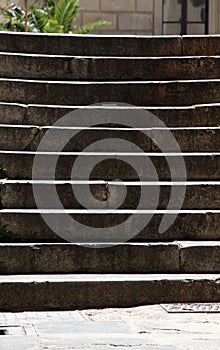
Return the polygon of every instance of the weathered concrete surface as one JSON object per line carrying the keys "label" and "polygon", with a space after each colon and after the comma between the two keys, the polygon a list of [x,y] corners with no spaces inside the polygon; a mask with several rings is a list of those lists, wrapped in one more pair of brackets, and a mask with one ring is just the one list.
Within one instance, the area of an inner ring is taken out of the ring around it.
{"label": "weathered concrete surface", "polygon": [[89,243],[86,247],[84,246],[71,244],[47,243],[42,244],[38,243],[12,243],[0,244],[0,269],[1,275],[23,274],[68,273],[108,273],[112,274],[117,273],[188,273],[220,273],[220,260],[219,256],[220,248],[220,243],[213,241],[178,241],[170,243],[127,243],[114,246],[108,245],[98,247]]}
{"label": "weathered concrete surface", "polygon": [[[171,227],[165,232],[159,234],[159,228],[163,215],[156,212],[148,225],[137,235],[133,235],[132,241],[141,242],[155,241],[160,242],[180,240],[219,240],[220,236],[219,228],[220,222],[220,214],[212,212],[208,210],[201,213],[194,213],[192,210],[187,213],[180,213]],[[55,234],[45,223],[39,213],[33,210],[26,211],[22,210],[17,211],[15,210],[10,211],[4,210],[0,210],[0,222],[1,226],[7,225],[7,228],[13,233],[10,235],[1,230],[0,237],[1,242],[61,242],[63,240]],[[111,227],[125,221],[124,227],[128,238],[132,236],[133,231],[129,223],[125,222],[129,215],[127,214],[71,214],[75,220],[86,226],[97,227]],[[72,243],[88,242],[88,238],[85,238],[84,234],[69,229],[69,233]],[[60,220],[66,218],[64,213],[47,214],[52,219],[57,228],[62,231],[63,226]],[[93,237],[89,243],[105,243],[110,241],[104,235],[100,240],[100,232],[97,232],[97,238]],[[133,224],[135,220],[139,220],[140,215],[145,215],[147,220],[147,214],[133,214],[131,222]],[[113,240],[117,243],[124,243],[124,238],[118,237]],[[67,228],[63,233],[67,234]]]}
{"label": "weathered concrete surface", "polygon": [[177,56],[181,55],[181,36],[171,37],[133,36],[115,36],[93,35],[72,35],[50,34],[43,34],[17,33],[9,32],[11,33],[0,32],[0,51],[3,52],[38,53],[52,54],[73,55],[86,56],[84,55],[99,56],[129,56],[134,57],[143,56]]}
{"label": "weathered concrete surface", "polygon": [[102,274],[97,275],[79,274],[77,275],[32,275],[0,276],[0,308],[2,311],[49,310],[63,310],[111,307],[125,307],[159,303],[174,302],[216,302],[220,300],[219,274],[210,275],[176,274],[166,275],[144,274],[140,275],[136,274],[125,275],[115,274],[114,276]]}
{"label": "weathered concrete surface", "polygon": [[209,35],[199,36],[195,35],[197,36],[183,36],[182,41],[182,55],[185,56],[192,56],[199,55],[212,56],[219,55],[220,53],[220,48],[219,50],[220,44],[220,39],[219,35]]}
{"label": "weathered concrete surface", "polygon": [[218,79],[220,71],[220,61],[219,57],[186,57],[146,58],[135,57],[131,58],[126,57],[122,58],[116,57],[112,58],[108,57],[68,56],[21,54],[0,53],[0,78],[7,78],[36,79],[63,80],[94,80],[103,81],[108,80],[112,81],[117,80],[168,80],[201,79]]}
{"label": "weathered concrete surface", "polygon": [[0,270],[1,274],[24,274],[47,273],[159,273],[177,273],[179,270],[179,249],[177,244],[171,243],[164,243],[139,244],[133,243],[114,246],[98,247],[94,245],[84,247],[79,245],[67,244],[0,244]]}
{"label": "weathered concrete surface", "polygon": [[[70,140],[63,149],[63,151],[72,152],[78,152],[82,151],[91,144],[96,142],[102,140],[101,144],[96,144],[94,151],[101,152],[108,151],[117,152],[117,147],[113,141],[112,149],[109,149],[109,139],[113,138],[125,140],[136,145],[146,152],[161,152],[160,145],[166,145],[166,152],[173,152],[177,149],[167,142],[170,137],[170,133],[174,136],[182,152],[218,152],[220,143],[220,128],[199,129],[195,127],[194,129],[185,129],[153,130],[135,130],[124,127],[127,130],[120,130],[124,125],[119,125],[110,129],[105,127],[84,129],[70,129],[58,128],[54,129],[46,127],[42,127],[16,126],[4,125],[0,127],[0,150],[23,151],[36,151],[40,142],[49,130],[51,140],[43,149],[41,146],[41,151],[60,151],[60,140],[68,138]],[[121,144],[120,149],[121,152],[127,152],[127,146],[123,147]]]}
{"label": "weathered concrete surface", "polygon": [[[171,107],[167,106],[161,107],[138,107],[132,106],[134,108],[124,107],[128,118],[135,118],[136,127],[144,127],[145,110],[147,110],[159,117],[161,121],[165,123],[166,126],[171,127],[191,127],[200,126],[215,127],[220,124],[220,104],[182,107]],[[71,111],[75,111],[78,108],[84,111],[85,107],[63,106],[36,106],[30,105],[26,107],[27,114],[23,123],[35,125],[52,125],[60,118]],[[101,112],[105,117],[109,116],[109,108],[107,112],[105,107],[91,107],[87,106],[85,111],[88,116],[87,127],[89,122],[92,124],[96,122],[96,114]],[[7,121],[11,122],[12,117],[10,111],[11,106],[7,107],[8,115],[3,115],[2,123],[7,123]],[[82,121],[79,122],[74,112],[72,115],[72,119],[75,126],[80,126]],[[114,116],[118,113],[118,109],[112,106],[110,115]],[[20,124],[20,117],[18,121],[16,124]],[[0,119],[2,114],[1,112],[0,112]],[[1,104],[0,106],[0,111],[1,111]],[[12,113],[13,116],[16,113]]]}
{"label": "weathered concrete surface", "polygon": [[9,33],[1,32],[0,43],[0,51],[5,52],[36,53],[71,55],[77,55],[84,56],[89,54],[92,56],[134,56],[132,57],[145,56],[193,56],[197,55],[206,56],[214,56],[220,54],[219,45],[220,40],[218,35],[206,36],[182,36],[184,37],[176,36],[169,37],[163,36],[123,36],[85,35],[71,35],[28,33]]}
{"label": "weathered concrete surface", "polygon": [[[179,56],[186,53],[189,44],[197,55],[203,55],[207,42],[205,38],[200,38],[197,44],[178,37],[166,38],[69,36],[13,34],[0,33],[0,51],[9,51],[43,53],[81,56],[90,54],[115,56],[119,52],[124,58],[113,59],[99,58],[48,57],[43,62],[43,57],[18,55],[0,54],[0,101],[0,123],[27,125],[31,128],[10,128],[6,126],[0,128],[0,147],[11,152],[0,151],[0,164],[7,168],[9,178],[22,179],[32,179],[32,165],[35,154],[27,151],[35,150],[46,129],[40,129],[30,125],[51,125],[62,116],[80,106],[106,101],[133,104],[144,108],[128,108],[123,111],[130,121],[135,119],[137,127],[146,127],[142,112],[150,106],[150,110],[169,126],[178,127],[173,133],[184,152],[207,152],[208,154],[184,154],[188,180],[220,180],[220,157],[218,153],[220,141],[218,129],[184,129],[184,127],[215,126],[220,125],[220,82],[218,78],[220,67],[218,58],[177,58],[156,59],[151,56]],[[63,240],[46,225],[38,211],[18,209],[35,207],[31,185],[9,183],[1,187],[2,205],[13,210],[0,210],[0,241],[13,243],[0,245],[0,273],[6,275],[0,277],[0,310],[40,310],[119,306],[130,306],[150,303],[214,301],[220,301],[219,275],[192,275],[193,272],[220,272],[219,249],[218,243],[200,244],[200,240],[220,240],[219,186],[188,186],[183,208],[173,225],[164,233],[158,233],[163,214],[156,211],[151,221],[131,242],[142,242],[142,244],[122,244],[111,248],[91,249],[68,244],[53,244]],[[155,145],[137,131],[118,131],[114,125],[114,131],[83,131],[74,142],[67,145],[64,151],[80,151],[90,143],[106,137],[120,138],[135,142],[148,152],[161,180],[170,180],[170,172],[166,160]],[[100,163],[91,173],[90,179],[111,180],[117,178],[125,180],[139,180],[138,175],[126,162],[125,156],[122,162],[109,159]],[[126,220],[129,214],[97,214],[75,212],[70,213],[76,221],[95,228],[116,226]],[[63,154],[59,159],[56,171],[56,179],[70,179],[72,167],[78,154]],[[63,211],[56,213],[52,211],[47,213],[59,228],[63,227],[75,243],[85,242],[85,234],[78,230],[62,226]],[[71,184],[59,185],[58,193],[68,208],[80,208],[71,190]],[[110,110],[102,108],[95,110],[89,107],[86,111],[85,123],[97,123],[98,114],[106,115],[106,123],[112,123],[107,117]],[[54,155],[42,154],[42,166],[39,170],[39,179],[51,179],[47,171],[55,166],[49,161],[54,159]],[[135,208],[139,198],[137,187],[130,186],[130,195],[124,204],[124,208]],[[91,187],[95,198],[105,202],[109,194],[105,186]],[[165,185],[161,190],[159,208],[166,209],[170,189]],[[132,230],[132,224],[141,218],[138,213],[124,227],[127,234]],[[91,238],[90,242],[105,243],[110,239],[103,234],[101,239],[97,229],[97,237]],[[219,53],[216,45],[219,39],[210,39],[209,53]],[[85,180],[85,173],[76,169],[73,174],[74,180],[79,179]],[[115,106],[110,107],[118,125],[121,115]],[[81,121],[78,114],[73,113],[72,120],[73,126],[79,126]],[[55,151],[57,139],[62,135],[57,130],[53,142],[50,146],[51,151]],[[155,180],[143,168],[141,180]],[[21,274],[36,274],[33,276],[5,276],[12,273]],[[199,244],[177,242],[196,239]],[[85,82],[93,79],[102,80],[114,80],[106,82]],[[145,326],[139,325],[140,334],[147,331]],[[124,56],[142,56],[137,61]],[[114,243],[122,243],[124,238],[118,236]],[[179,271],[190,273],[190,275],[173,275]],[[44,344],[48,348],[52,343],[48,337]],[[162,138],[167,139],[167,131],[161,131]],[[157,132],[153,130],[150,136],[154,139]],[[7,79],[8,75],[19,78],[24,79]],[[179,173],[175,180],[184,180]],[[91,154],[81,156],[87,161]],[[128,164],[133,156],[127,154]],[[95,155],[97,163],[103,160]],[[35,275],[46,272],[51,275]],[[61,81],[46,81],[54,78]],[[204,207],[204,211],[194,210]],[[137,273],[147,273],[140,277]],[[15,150],[27,150],[22,153]],[[96,277],[90,273],[99,273]],[[103,275],[111,272],[115,275]]]}
{"label": "weathered concrete surface", "polygon": [[[14,103],[6,103],[0,102],[0,124],[23,125],[29,125],[48,126],[52,125],[68,113],[72,112],[72,123],[76,126],[82,126],[82,121],[79,122],[78,115],[82,111],[87,113],[88,117],[87,124],[84,124],[84,126],[92,125],[96,123],[96,114],[101,112],[105,117],[109,116],[109,109],[111,116],[115,116],[119,111],[120,107],[116,107],[112,106],[107,108],[102,106],[96,107],[84,106],[32,105],[21,105]],[[147,110],[159,117],[162,122],[169,127],[205,127],[217,127],[220,123],[220,104],[212,104],[208,105],[200,105],[180,107],[172,107],[168,106],[160,107],[134,107],[124,107],[128,120],[135,117],[136,127],[146,127],[146,124],[144,124],[145,112]],[[74,113],[78,110],[76,114]]]}
{"label": "weathered concrete surface", "polygon": [[187,271],[187,273],[191,273],[195,271],[200,273],[203,272],[211,272],[215,273],[220,271],[220,246],[219,242],[208,242],[179,242],[180,250],[180,257],[181,261],[180,270],[183,273]]}
{"label": "weathered concrete surface", "polygon": [[[127,193],[126,198],[119,208],[122,209],[134,209],[138,207],[141,209],[155,209],[154,194],[158,187],[154,185],[141,185],[129,183],[121,184],[120,183],[114,184],[102,183],[104,184],[90,184],[89,186],[92,196],[93,202],[90,200],[89,209],[98,209],[97,201],[101,201],[103,205],[106,204],[105,209],[115,208],[118,198],[118,190],[121,190],[121,186],[126,187]],[[33,183],[26,181],[18,181],[14,180],[4,182],[1,186],[0,198],[2,207],[6,209],[18,208],[26,208],[35,209],[36,205],[33,192]],[[208,184],[195,183],[195,184],[186,186],[186,193],[182,209],[216,209],[220,208],[220,184]],[[82,193],[85,193],[85,185],[74,183],[75,184],[64,182],[55,184],[57,193],[64,208],[71,209],[79,209],[84,207],[77,199],[75,195],[76,185],[85,203],[86,199],[86,194],[84,198]],[[160,193],[160,198],[157,209],[166,209],[169,201],[170,196],[171,186],[162,184],[159,189]],[[43,195],[51,192],[51,184],[43,183],[34,183],[34,187]],[[147,189],[147,201],[141,205],[139,202],[142,189]],[[49,203],[45,199],[45,206],[41,209],[58,209],[53,201]],[[177,188],[184,191],[184,186],[172,184],[172,188]],[[174,204],[171,209],[177,209]]]}
{"label": "weathered concrete surface", "polygon": [[24,337],[19,336],[7,337],[1,336],[1,345],[4,350],[10,350],[15,348],[19,350],[23,350],[29,348],[36,350],[41,350],[43,347],[51,350],[58,347],[67,350],[74,347],[78,349],[101,350],[110,350],[114,347],[120,350],[127,350],[132,348],[132,350],[192,350],[196,349],[201,350],[207,349],[212,350],[218,350],[220,344],[219,329],[219,314],[202,313],[202,314],[195,313],[177,314],[168,313],[159,305],[146,305],[134,308],[126,308],[94,309],[75,311],[54,311],[44,312],[0,313],[0,323],[6,325],[12,324],[25,326],[27,333]]}
{"label": "weathered concrete surface", "polygon": [[147,81],[143,82],[121,82],[63,82],[11,79],[0,78],[1,89],[0,92],[0,100],[7,102],[13,102],[29,104],[35,103],[40,104],[78,105],[87,105],[96,103],[113,102],[133,104],[139,106],[156,106],[169,105],[174,106],[199,104],[204,103],[219,103],[220,97],[220,80],[195,80],[173,81],[166,82],[160,81],[151,82]]}
{"label": "weathered concrete surface", "polygon": [[[88,154],[86,155],[74,153],[64,153],[58,158],[56,169],[54,169],[54,163],[57,156],[56,154],[43,153],[37,157],[41,162],[41,166],[38,173],[35,173],[35,179],[44,180],[51,180],[51,174],[55,174],[56,179],[66,180],[70,179],[75,180],[85,180],[85,172],[81,169],[75,167],[71,176],[71,172],[75,161],[79,155],[87,161],[88,157],[95,157],[96,165],[90,173],[90,180],[112,180],[116,179],[127,180],[139,180],[140,175],[143,181],[156,181],[152,174],[148,173],[144,167],[137,172],[129,165],[135,160],[142,164],[143,156],[124,154],[119,159],[115,158],[111,154],[103,153],[103,155]],[[183,155],[185,161],[187,176],[188,180],[206,180],[208,181],[220,179],[220,156],[217,154],[194,155],[185,153]],[[32,168],[33,162],[36,152],[24,152],[0,151],[0,162],[7,170],[8,177],[11,179],[32,179]],[[156,155],[146,154],[152,160],[160,180],[170,180],[170,171],[165,156],[161,153]],[[175,181],[183,181],[181,169],[176,169],[176,174]],[[166,157],[172,158],[174,163],[178,159],[179,155],[174,155],[167,153]]]}

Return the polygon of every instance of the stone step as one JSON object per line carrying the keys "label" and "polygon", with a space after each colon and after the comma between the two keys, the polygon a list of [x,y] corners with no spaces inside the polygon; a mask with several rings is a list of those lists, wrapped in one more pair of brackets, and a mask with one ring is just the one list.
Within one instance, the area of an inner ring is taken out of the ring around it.
{"label": "stone step", "polygon": [[[0,199],[2,208],[7,209],[17,209],[21,208],[36,209],[36,204],[33,192],[33,184],[35,191],[42,193],[43,199],[45,196],[44,205],[38,209],[59,209],[55,202],[46,200],[48,194],[52,192],[52,187],[55,185],[55,187],[63,207],[67,209],[83,209],[86,202],[87,194],[87,185],[92,193],[91,200],[88,205],[88,209],[98,209],[101,200],[103,209],[109,209],[117,207],[121,192],[126,186],[127,196],[120,206],[120,209],[133,209],[138,208],[144,210],[150,210],[155,208],[154,200],[156,191],[160,190],[160,197],[157,209],[166,209],[169,201],[171,189],[184,192],[186,187],[185,199],[181,209],[220,209],[220,182],[198,182],[176,183],[162,182],[157,184],[145,183],[133,182],[113,182],[109,183],[104,181],[75,182],[61,181],[56,181],[56,184],[50,182],[9,180],[2,183],[0,193]],[[139,202],[142,189],[147,195],[146,200],[141,205]],[[177,203],[173,203],[169,209],[177,209]],[[75,196],[80,193],[82,202]],[[77,187],[77,194],[74,192]]]}
{"label": "stone step", "polygon": [[185,273],[219,273],[220,269],[220,255],[219,257],[220,246],[220,242],[190,242],[178,241],[174,243],[129,243],[113,246],[97,247],[91,244],[86,247],[80,245],[68,244],[0,244],[1,263],[0,268],[1,274],[18,274],[22,273],[26,274],[45,273],[147,273],[170,272],[174,273],[179,271]]}
{"label": "stone step", "polygon": [[0,51],[5,52],[10,52],[40,54],[50,54],[75,55],[84,56],[89,54],[92,56],[129,56],[133,57],[144,56],[196,56],[200,55],[207,56],[215,56],[220,54],[220,39],[218,35],[182,36],[139,36],[95,35],[72,35],[28,33],[4,32],[0,32]]}
{"label": "stone step", "polygon": [[[0,102],[0,124],[21,125],[27,125],[48,126],[52,125],[68,113],[72,112],[72,122],[75,127],[83,126],[87,127],[96,123],[97,125],[97,115],[102,114],[106,120],[117,119],[115,118],[121,119],[118,115],[121,111],[125,111],[127,113],[122,115],[124,119],[126,115],[129,124],[135,117],[135,123],[136,127],[146,127],[146,111],[149,111],[159,118],[168,127],[216,127],[220,125],[220,104],[194,105],[195,106],[175,107],[170,106],[164,107],[154,107],[150,106],[146,107],[124,106],[109,105],[108,107],[104,106],[76,106],[42,105],[25,105],[13,103],[8,103]],[[79,119],[79,113],[87,116],[86,120]]]}
{"label": "stone step", "polygon": [[220,268],[220,242],[206,242],[208,241],[202,242],[203,241],[197,242],[185,242],[183,241],[178,243],[180,251],[180,272],[184,273],[184,271],[188,273],[198,272],[196,273],[213,272],[211,273],[219,272]]}
{"label": "stone step", "polygon": [[[168,37],[162,36],[158,37],[152,36],[133,36],[83,35],[40,34],[36,33],[32,34],[28,33],[11,33],[0,32],[0,51],[3,52],[29,53],[34,54],[71,55],[86,56],[84,55],[99,56],[129,56],[133,57],[144,56],[177,56],[181,55],[181,37],[179,36]],[[218,46],[215,47],[216,54],[218,54]]]}
{"label": "stone step", "polygon": [[112,102],[117,103],[127,103],[139,106],[162,106],[166,105],[175,106],[212,103],[219,103],[220,97],[220,79],[206,80],[192,80],[170,81],[131,81],[85,82],[79,81],[75,82],[69,81],[23,80],[25,79],[10,79],[0,78],[1,89],[0,92],[0,101],[5,102],[32,104],[47,104],[70,105],[88,105],[96,103]]}
{"label": "stone step", "polygon": [[105,244],[104,247],[91,244],[85,246],[66,243],[59,244],[59,243],[35,243],[30,244],[26,243],[0,244],[0,253],[1,257],[0,268],[1,275],[10,274],[66,273],[170,273],[220,273],[220,242],[202,241],[195,242],[189,241],[177,241],[169,243],[126,243],[114,246]]}
{"label": "stone step", "polygon": [[[166,152],[172,152],[176,151],[176,142],[174,147],[173,143],[168,143],[171,133],[174,137],[182,152],[218,152],[220,149],[220,127],[210,128],[203,127],[159,129],[161,128],[129,128],[122,125],[111,127],[94,127],[88,128],[84,127],[80,129],[73,126],[66,128],[57,126],[57,128],[22,125],[15,126],[0,124],[0,149],[14,151],[37,151],[40,142],[49,130],[50,135],[50,139],[44,147],[41,147],[41,151],[51,151],[58,152],[61,148],[62,142],[59,140],[64,140],[68,138],[69,142],[67,142],[63,150],[67,152],[81,152],[93,143],[94,152],[110,151],[113,152],[117,151],[117,146],[113,141],[111,147],[109,144],[109,139],[114,139],[125,140],[136,145],[145,152],[160,152],[160,146],[166,145]],[[125,143],[124,147],[120,147],[120,152],[129,152],[128,147]],[[97,141],[101,141],[101,143],[96,144]]]}
{"label": "stone step", "polygon": [[177,243],[127,243],[120,245],[113,246],[109,245],[103,246],[89,245],[86,247],[73,244],[0,244],[0,254],[1,258],[0,267],[0,271],[1,275],[10,274],[26,274],[49,273],[159,273],[175,273],[179,272],[179,248]]}
{"label": "stone step", "polygon": [[[137,242],[159,241],[194,240],[220,240],[220,233],[219,229],[220,221],[220,210],[180,210],[179,212],[170,210],[155,210],[138,212],[134,210],[119,210],[107,214],[99,210],[94,213],[90,210],[44,210],[22,209],[2,209],[0,212],[0,241],[4,243],[9,242],[63,242],[61,235],[73,243],[110,243],[108,242],[122,243],[129,240]],[[105,228],[119,227],[122,222],[123,235],[118,234],[110,239],[108,236],[110,229],[104,231]],[[167,214],[167,218],[172,224],[165,232],[159,233],[160,225],[165,214]],[[145,227],[134,234],[134,230],[140,222]],[[69,214],[73,218],[70,225],[69,218]],[[95,234],[91,229],[95,227]],[[150,224],[147,224],[151,218]],[[54,228],[59,235],[55,233]],[[47,222],[51,228],[46,223]]]}
{"label": "stone step", "polygon": [[111,57],[83,56],[39,55],[11,53],[4,53],[0,52],[0,78],[14,78],[44,80],[73,80],[84,81],[88,80],[103,81],[108,80],[113,81],[134,80],[138,81],[157,80],[167,80],[218,79],[220,70],[220,60],[219,56],[206,57],[202,56],[192,57],[131,57]]}
{"label": "stone step", "polygon": [[[132,153],[126,152],[122,153],[116,152],[103,152],[97,153],[87,152],[62,152],[62,154],[54,152],[40,152],[0,151],[0,164],[6,169],[9,179],[32,179],[33,162],[35,158],[35,169],[34,180],[88,180],[85,174],[85,168],[75,166],[73,171],[74,162],[80,158],[81,164],[88,165],[88,160],[94,164],[89,175],[91,180],[112,180],[116,179],[136,181],[158,181],[152,171],[146,171],[146,166],[142,160],[151,160],[156,170],[158,178],[162,181],[171,180],[170,170],[167,163],[168,159],[175,167],[175,177],[171,181],[185,181],[183,174],[183,168],[179,168],[180,164],[185,161],[186,172],[188,180],[210,181],[215,180],[220,180],[220,153],[183,153],[179,154],[167,153]],[[135,163],[138,169],[133,169]],[[39,164],[38,169],[36,164]]]}
{"label": "stone step", "polygon": [[146,304],[188,302],[219,302],[220,295],[219,274],[116,274],[112,275],[106,274],[57,274],[53,275],[26,275],[4,276],[0,276],[0,309],[4,311],[59,310],[92,309],[111,307],[132,307]]}
{"label": "stone step", "polygon": [[192,56],[203,55],[210,56],[215,55],[219,55],[220,53],[219,47],[220,39],[219,35],[195,35],[191,36],[187,35],[182,37],[182,55],[188,56],[188,55]]}

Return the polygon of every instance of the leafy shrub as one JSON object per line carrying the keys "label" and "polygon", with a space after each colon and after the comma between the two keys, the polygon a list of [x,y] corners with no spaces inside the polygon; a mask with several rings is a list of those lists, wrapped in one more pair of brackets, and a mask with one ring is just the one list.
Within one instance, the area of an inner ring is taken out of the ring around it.
{"label": "leafy shrub", "polygon": [[57,3],[53,0],[48,0],[47,3],[41,5],[37,3],[31,4],[28,11],[28,5],[26,0],[25,5],[26,10],[17,5],[13,4],[1,7],[0,11],[4,18],[4,23],[0,23],[0,30],[21,32],[26,31],[30,32],[53,33],[62,33],[87,34],[96,29],[102,26],[109,24],[111,22],[105,21],[100,21],[77,28],[73,26],[78,14],[82,8],[78,5],[79,0],[61,0]]}

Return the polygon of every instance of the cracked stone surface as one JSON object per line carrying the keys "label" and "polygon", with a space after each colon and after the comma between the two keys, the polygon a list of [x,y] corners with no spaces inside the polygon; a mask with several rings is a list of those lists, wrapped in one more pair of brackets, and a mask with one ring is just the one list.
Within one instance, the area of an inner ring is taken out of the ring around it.
{"label": "cracked stone surface", "polygon": [[12,350],[16,349],[21,350],[64,350],[77,349],[110,350],[114,349],[123,350],[127,349],[138,350],[182,350],[205,349],[216,350],[220,348],[220,321],[219,314],[209,314],[205,313],[201,314],[172,314],[168,313],[159,305],[152,305],[126,309],[104,309],[79,311],[53,312],[0,313],[0,327],[4,327],[12,325],[24,326],[26,331],[26,335],[12,336],[0,336],[0,350]]}

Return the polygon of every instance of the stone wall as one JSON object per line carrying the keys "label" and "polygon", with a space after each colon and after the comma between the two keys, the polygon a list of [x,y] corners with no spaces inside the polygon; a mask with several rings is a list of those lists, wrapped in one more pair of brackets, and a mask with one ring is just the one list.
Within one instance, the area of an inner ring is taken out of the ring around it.
{"label": "stone wall", "polygon": [[154,2],[153,0],[80,0],[80,5],[84,8],[80,15],[78,21],[77,25],[81,25],[96,21],[102,19],[109,20],[111,24],[102,28],[99,32],[110,34],[153,34]]}

